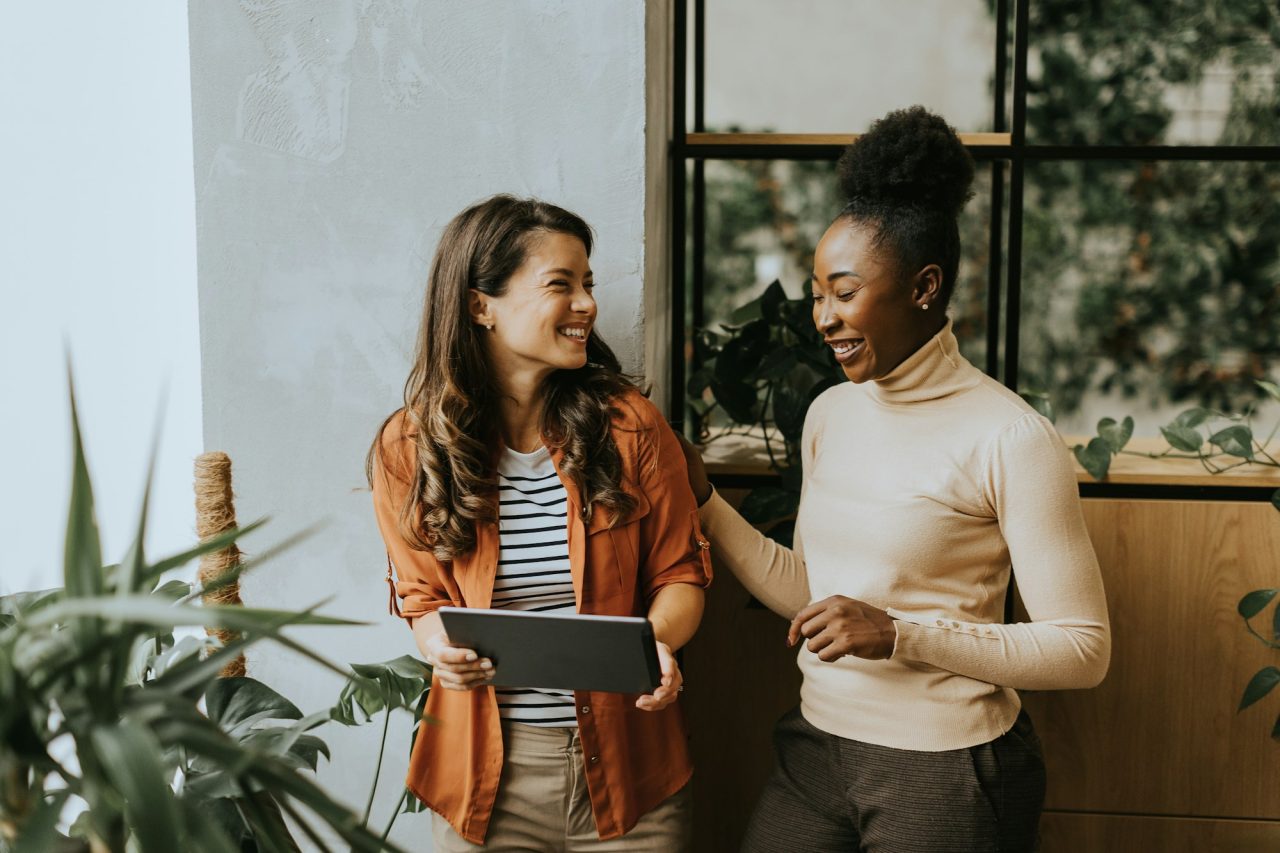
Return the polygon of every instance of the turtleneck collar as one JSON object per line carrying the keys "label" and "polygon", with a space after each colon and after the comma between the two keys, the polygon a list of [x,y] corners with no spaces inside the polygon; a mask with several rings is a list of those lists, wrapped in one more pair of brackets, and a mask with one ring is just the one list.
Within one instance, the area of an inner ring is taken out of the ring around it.
{"label": "turtleneck collar", "polygon": [[957,341],[952,331],[952,324],[949,318],[943,328],[888,374],[880,379],[866,383],[868,391],[876,400],[891,404],[913,403],[941,398],[972,388],[978,384],[982,374],[960,354]]}

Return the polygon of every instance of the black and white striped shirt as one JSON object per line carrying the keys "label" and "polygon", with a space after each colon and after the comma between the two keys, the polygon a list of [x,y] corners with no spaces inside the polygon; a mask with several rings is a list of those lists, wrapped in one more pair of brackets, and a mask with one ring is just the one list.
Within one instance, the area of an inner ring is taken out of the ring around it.
{"label": "black and white striped shirt", "polygon": [[[551,613],[576,613],[576,602],[567,549],[567,496],[547,449],[542,447],[531,453],[519,453],[504,447],[498,466],[500,494],[499,521],[500,551],[491,607]],[[572,691],[495,688],[501,717],[511,721],[544,726],[577,726]]]}

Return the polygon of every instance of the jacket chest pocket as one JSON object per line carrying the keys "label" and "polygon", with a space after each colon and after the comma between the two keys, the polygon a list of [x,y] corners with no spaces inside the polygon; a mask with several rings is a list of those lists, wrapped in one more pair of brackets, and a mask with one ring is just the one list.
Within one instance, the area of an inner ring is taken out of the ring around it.
{"label": "jacket chest pocket", "polygon": [[623,601],[630,601],[634,596],[641,565],[641,520],[652,511],[649,502],[643,495],[633,494],[637,501],[636,506],[627,517],[610,528],[610,514],[605,511],[595,511],[587,527],[587,549],[592,581],[596,586],[595,598],[601,602],[618,597]]}

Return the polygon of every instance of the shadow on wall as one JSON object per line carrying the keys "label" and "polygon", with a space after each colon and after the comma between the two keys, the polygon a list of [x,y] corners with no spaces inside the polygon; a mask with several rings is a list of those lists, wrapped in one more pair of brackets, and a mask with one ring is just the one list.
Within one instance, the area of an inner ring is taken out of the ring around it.
{"label": "shadow on wall", "polygon": [[350,85],[355,62],[352,54],[364,38],[374,51],[383,99],[393,108],[410,109],[420,106],[429,78],[424,70],[428,65],[420,39],[413,38],[422,26],[420,5],[409,0],[367,0],[321,5],[299,2],[278,3],[265,0],[245,0],[239,6],[252,26],[267,56],[264,64],[244,81],[237,108],[237,137],[243,141],[320,163],[334,162],[345,150]]}

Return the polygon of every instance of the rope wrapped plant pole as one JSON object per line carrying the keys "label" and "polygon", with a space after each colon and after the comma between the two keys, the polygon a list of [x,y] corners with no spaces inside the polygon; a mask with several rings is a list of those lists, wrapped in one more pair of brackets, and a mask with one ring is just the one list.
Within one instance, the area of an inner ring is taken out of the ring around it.
{"label": "rope wrapped plant pole", "polygon": [[[199,538],[203,542],[236,526],[236,520],[231,482],[231,460],[226,453],[215,451],[196,456],[194,485],[196,504],[196,527]],[[203,555],[200,560],[198,574],[200,583],[207,584],[240,564],[240,551],[234,542],[225,548]],[[242,604],[239,582],[236,581],[206,593],[203,598],[206,604]],[[244,676],[246,671],[245,657],[241,653],[221,670],[222,677]],[[233,630],[209,628],[206,633],[226,644],[239,638],[239,633]]]}

